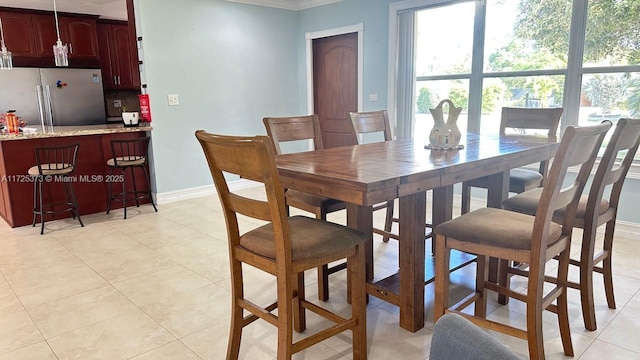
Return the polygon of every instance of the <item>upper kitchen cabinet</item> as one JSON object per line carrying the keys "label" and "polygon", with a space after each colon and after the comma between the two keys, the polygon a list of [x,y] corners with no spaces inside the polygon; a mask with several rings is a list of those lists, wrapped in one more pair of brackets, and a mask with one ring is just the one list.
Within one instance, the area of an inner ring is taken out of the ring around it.
{"label": "upper kitchen cabinet", "polygon": [[129,31],[129,25],[125,22],[117,22],[110,21],[106,22],[99,22],[97,27],[99,46],[100,63],[102,70],[105,89],[139,89],[140,86],[138,70],[137,57],[132,53],[130,44],[131,38]]}
{"label": "upper kitchen cabinet", "polygon": [[11,51],[14,57],[36,57],[36,48],[31,15],[23,13],[0,11],[0,18],[2,21],[6,48]]}
{"label": "upper kitchen cabinet", "polygon": [[[99,66],[99,61],[97,30],[97,24],[94,18],[75,17],[63,16],[59,15],[60,37],[63,43],[68,44],[70,66]],[[32,18],[36,47],[36,56],[48,59],[49,66],[54,64],[52,48],[57,39],[54,14],[49,15],[33,14]]]}

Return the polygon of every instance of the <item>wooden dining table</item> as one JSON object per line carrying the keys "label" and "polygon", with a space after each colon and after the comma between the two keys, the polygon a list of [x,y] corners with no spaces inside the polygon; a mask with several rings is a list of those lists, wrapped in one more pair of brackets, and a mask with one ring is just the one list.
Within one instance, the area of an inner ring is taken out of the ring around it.
{"label": "wooden dining table", "polygon": [[[347,225],[359,229],[370,236],[365,248],[367,263],[367,293],[400,307],[400,327],[414,332],[424,327],[424,285],[432,278],[431,250],[427,256],[425,246],[426,190],[433,190],[432,211],[432,222],[434,226],[452,218],[454,184],[485,176],[490,176],[487,199],[488,207],[499,207],[508,194],[509,169],[550,159],[558,144],[543,138],[468,133],[462,138],[463,150],[431,150],[424,147],[429,141],[413,139],[404,139],[333,148],[315,151],[279,155],[276,160],[283,187],[343,200],[347,203]],[[373,235],[372,206],[380,202],[399,199],[399,270],[397,274],[374,282]],[[469,260],[462,254],[458,266],[464,265]]]}

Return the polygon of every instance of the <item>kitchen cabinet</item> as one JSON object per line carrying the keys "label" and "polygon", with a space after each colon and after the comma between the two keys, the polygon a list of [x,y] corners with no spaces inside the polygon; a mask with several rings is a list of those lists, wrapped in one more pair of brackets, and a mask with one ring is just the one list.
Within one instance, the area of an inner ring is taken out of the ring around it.
{"label": "kitchen cabinet", "polygon": [[[64,44],[68,44],[70,65],[97,65],[99,57],[98,49],[97,28],[96,20],[91,18],[71,17],[63,16],[59,15],[60,38]],[[36,56],[50,59],[53,64],[53,46],[57,40],[57,34],[55,24],[55,18],[53,14],[47,15],[33,14],[32,19],[36,45]]]}
{"label": "kitchen cabinet", "polygon": [[139,81],[137,58],[131,51],[129,27],[126,22],[99,22],[97,28],[99,47],[100,63],[102,70],[105,89],[139,89],[140,84]]}
{"label": "kitchen cabinet", "polygon": [[36,57],[36,52],[35,39],[34,35],[31,15],[23,13],[0,11],[0,18],[2,21],[6,48],[10,51],[14,57]]}

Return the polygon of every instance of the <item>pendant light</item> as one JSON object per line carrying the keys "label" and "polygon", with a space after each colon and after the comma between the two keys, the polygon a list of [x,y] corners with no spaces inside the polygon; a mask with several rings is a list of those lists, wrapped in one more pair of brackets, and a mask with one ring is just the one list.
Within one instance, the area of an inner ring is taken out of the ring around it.
{"label": "pendant light", "polygon": [[0,70],[10,70],[13,68],[12,63],[12,55],[10,51],[8,51],[5,45],[3,28],[2,27],[2,20],[0,17]]}
{"label": "pendant light", "polygon": [[56,44],[53,45],[53,50],[55,62],[55,65],[59,67],[68,67],[68,50],[67,45],[62,43],[60,36],[58,17],[56,5],[56,0],[53,0],[54,13],[56,26],[57,40]]}

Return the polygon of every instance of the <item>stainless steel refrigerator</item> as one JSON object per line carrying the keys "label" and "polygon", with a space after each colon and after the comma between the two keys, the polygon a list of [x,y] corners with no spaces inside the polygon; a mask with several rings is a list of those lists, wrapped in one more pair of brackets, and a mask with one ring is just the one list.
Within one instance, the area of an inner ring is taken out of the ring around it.
{"label": "stainless steel refrigerator", "polygon": [[44,126],[71,126],[105,124],[106,120],[101,69],[17,68],[6,71],[0,71],[0,112],[11,110],[16,110],[16,115],[23,118],[29,127]]}

